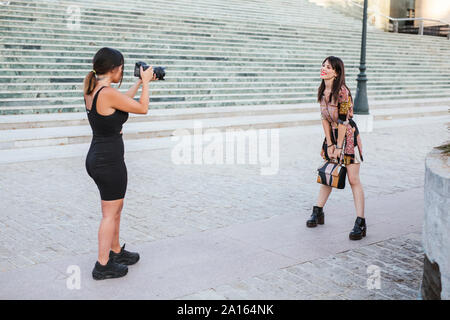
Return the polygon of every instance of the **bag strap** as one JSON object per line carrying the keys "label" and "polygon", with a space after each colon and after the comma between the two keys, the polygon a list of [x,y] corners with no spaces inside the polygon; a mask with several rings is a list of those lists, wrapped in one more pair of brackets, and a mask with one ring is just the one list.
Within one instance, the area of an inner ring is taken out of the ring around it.
{"label": "bag strap", "polygon": [[344,153],[346,141],[346,136],[344,136],[344,140],[343,142],[342,149],[340,157],[338,161],[341,165],[345,166],[344,161]]}
{"label": "bag strap", "polygon": [[330,162],[336,163],[341,165],[344,166],[345,166],[344,159],[345,139],[344,141],[341,153],[339,159],[335,160],[330,158]]}

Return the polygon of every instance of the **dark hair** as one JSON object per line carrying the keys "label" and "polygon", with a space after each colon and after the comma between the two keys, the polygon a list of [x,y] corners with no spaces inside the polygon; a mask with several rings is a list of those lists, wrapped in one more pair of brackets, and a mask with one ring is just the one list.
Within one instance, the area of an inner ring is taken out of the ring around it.
{"label": "dark hair", "polygon": [[[84,93],[87,95],[91,94],[97,84],[97,80],[96,75],[100,75],[105,74],[112,70],[116,67],[121,66],[124,62],[124,58],[121,52],[112,48],[104,47],[98,50],[93,59],[93,68],[84,79]],[[119,88],[121,84],[123,79],[123,71],[122,69],[121,81],[120,79]]]}
{"label": "dark hair", "polygon": [[[329,98],[329,102],[331,103],[333,96],[336,102],[338,99],[340,90],[343,85],[347,88],[350,98],[351,96],[350,90],[347,86],[345,80],[345,72],[344,65],[343,61],[339,58],[334,56],[328,56],[322,63],[323,64],[328,60],[337,75],[336,79],[334,79],[332,88],[332,92]],[[321,85],[319,86],[318,93],[318,102],[320,102],[325,90],[325,81],[322,79]]]}

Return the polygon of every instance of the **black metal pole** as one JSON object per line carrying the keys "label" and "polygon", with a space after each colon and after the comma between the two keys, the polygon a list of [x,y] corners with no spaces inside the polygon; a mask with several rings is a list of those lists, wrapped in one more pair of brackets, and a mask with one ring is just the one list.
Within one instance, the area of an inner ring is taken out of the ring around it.
{"label": "black metal pole", "polygon": [[366,48],[367,26],[367,14],[368,0],[364,0],[363,24],[361,45],[360,66],[359,68],[360,72],[357,78],[357,87],[355,100],[354,107],[354,114],[369,114],[369,108],[367,94],[367,77],[365,72],[366,68]]}

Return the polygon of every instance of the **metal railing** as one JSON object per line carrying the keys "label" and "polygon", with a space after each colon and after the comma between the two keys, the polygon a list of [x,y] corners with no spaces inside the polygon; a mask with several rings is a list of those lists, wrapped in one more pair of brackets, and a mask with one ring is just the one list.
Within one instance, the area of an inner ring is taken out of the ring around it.
{"label": "metal railing", "polygon": [[[387,19],[392,22],[393,26],[393,32],[398,34],[399,30],[399,21],[419,21],[418,32],[419,35],[424,35],[424,30],[425,28],[424,21],[429,21],[438,22],[445,26],[447,26],[447,39],[449,39],[450,41],[450,22],[438,19],[426,18],[394,18],[383,14],[375,10],[372,10],[368,9],[368,12],[381,16]],[[347,3],[350,3],[354,5],[363,9],[365,7],[359,3],[352,0],[346,0]]]}

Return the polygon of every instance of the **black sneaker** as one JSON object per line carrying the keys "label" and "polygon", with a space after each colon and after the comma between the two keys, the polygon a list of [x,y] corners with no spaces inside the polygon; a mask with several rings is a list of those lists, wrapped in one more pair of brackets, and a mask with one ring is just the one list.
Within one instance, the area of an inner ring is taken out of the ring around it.
{"label": "black sneaker", "polygon": [[126,275],[128,271],[128,267],[122,264],[117,263],[115,262],[111,259],[109,259],[106,265],[102,265],[97,261],[92,272],[92,275],[95,280],[100,280],[112,278],[117,278],[122,277]]}
{"label": "black sneaker", "polygon": [[126,250],[125,249],[125,243],[122,247],[120,252],[116,253],[111,250],[110,251],[109,258],[118,263],[125,265],[132,265],[138,262],[140,258],[139,254],[135,252],[130,252]]}

